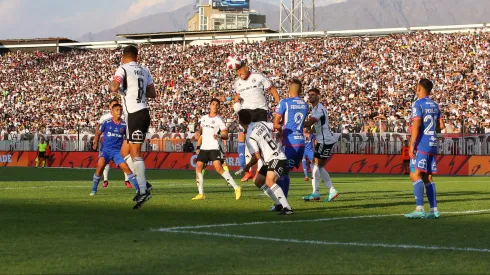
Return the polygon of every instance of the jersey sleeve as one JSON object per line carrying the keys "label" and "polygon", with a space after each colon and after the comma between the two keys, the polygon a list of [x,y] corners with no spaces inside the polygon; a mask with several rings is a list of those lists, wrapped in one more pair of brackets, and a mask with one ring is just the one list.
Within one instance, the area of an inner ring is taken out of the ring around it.
{"label": "jersey sleeve", "polygon": [[310,120],[316,122],[321,120],[321,119],[324,115],[323,111],[322,113],[320,109],[321,108],[314,108],[311,115]]}
{"label": "jersey sleeve", "polygon": [[419,119],[421,119],[422,115],[422,108],[419,102],[416,101],[413,105],[412,110],[412,120]]}
{"label": "jersey sleeve", "polygon": [[122,83],[125,76],[125,72],[122,67],[119,67],[116,71],[115,76],[114,74],[113,81],[119,82],[117,83],[121,84]]}
{"label": "jersey sleeve", "polygon": [[255,130],[251,133],[251,134],[249,138],[247,139],[247,143],[246,143],[250,154],[252,155],[256,153],[257,152],[259,152],[258,137]]}
{"label": "jersey sleeve", "polygon": [[102,134],[105,130],[106,126],[105,127],[106,123],[105,121],[100,125],[99,130]]}
{"label": "jersey sleeve", "polygon": [[285,100],[281,100],[277,107],[276,106],[275,114],[282,116],[284,116],[284,115],[286,111],[286,105]]}
{"label": "jersey sleeve", "polygon": [[226,125],[223,120],[223,119],[220,118],[219,121],[219,123],[218,127],[219,125],[219,130],[222,131],[227,131],[227,129]]}
{"label": "jersey sleeve", "polygon": [[148,72],[147,81],[148,85],[147,83],[147,88],[155,86],[154,85],[154,84],[151,74],[150,75],[149,71],[146,72]]}
{"label": "jersey sleeve", "polygon": [[262,83],[265,90],[268,90],[272,88],[273,87],[271,82],[263,75],[261,75],[262,77]]}

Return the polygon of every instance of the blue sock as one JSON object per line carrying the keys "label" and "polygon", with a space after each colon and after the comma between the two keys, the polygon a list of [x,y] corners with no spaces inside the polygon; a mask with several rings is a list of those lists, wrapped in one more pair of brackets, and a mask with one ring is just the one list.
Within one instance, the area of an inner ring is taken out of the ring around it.
{"label": "blue sock", "polygon": [[308,177],[308,168],[306,159],[303,159],[302,161],[302,165],[305,177]]}
{"label": "blue sock", "polygon": [[425,184],[426,193],[430,206],[430,208],[434,208],[437,207],[436,194],[436,192],[435,183],[430,183],[426,185]]}
{"label": "blue sock", "polygon": [[288,193],[290,185],[290,179],[289,175],[285,175],[281,177],[282,179],[282,184],[281,188],[283,189],[283,192],[286,198],[288,197]]}
{"label": "blue sock", "polygon": [[94,174],[93,177],[93,181],[92,192],[97,192],[98,185],[100,181],[100,176],[98,176]]}
{"label": "blue sock", "polygon": [[239,161],[239,165],[241,169],[244,169],[246,165],[245,152],[245,143],[243,142],[238,142],[238,147]]}
{"label": "blue sock", "polygon": [[422,180],[421,179],[414,182],[413,183],[414,194],[416,199],[416,206],[423,206],[424,202],[424,184]]}
{"label": "blue sock", "polygon": [[136,175],[135,175],[132,173],[128,175],[128,181],[132,184],[134,188],[138,191],[140,190],[139,185],[136,178]]}

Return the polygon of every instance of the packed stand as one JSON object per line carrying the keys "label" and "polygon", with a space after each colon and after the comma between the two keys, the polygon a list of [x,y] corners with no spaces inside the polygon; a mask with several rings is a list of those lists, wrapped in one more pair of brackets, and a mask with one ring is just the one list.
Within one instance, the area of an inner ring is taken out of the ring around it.
{"label": "packed stand", "polygon": [[[490,133],[490,32],[480,32],[473,34],[432,34],[426,31],[411,34],[371,37],[308,39],[216,46],[153,45],[140,47],[140,62],[150,70],[160,95],[156,100],[149,100],[152,117],[151,132],[193,132],[199,117],[208,111],[208,101],[215,96],[225,101],[221,112],[233,132],[237,127],[231,105],[233,94],[231,88],[235,75],[224,67],[225,58],[232,53],[242,56],[253,69],[269,77],[281,94],[285,95],[288,80],[295,77],[304,82],[305,88],[318,87],[323,93],[323,100],[330,114],[330,121],[335,132],[345,133],[360,132],[407,132],[416,81],[422,77],[427,77],[435,83],[433,98],[439,103],[448,126],[447,133]],[[108,86],[120,62],[121,49],[103,49],[99,50],[76,50],[65,53],[30,53],[12,52],[0,56],[0,134],[61,133],[93,132],[98,119],[107,108],[108,101],[115,96],[108,93]]]}

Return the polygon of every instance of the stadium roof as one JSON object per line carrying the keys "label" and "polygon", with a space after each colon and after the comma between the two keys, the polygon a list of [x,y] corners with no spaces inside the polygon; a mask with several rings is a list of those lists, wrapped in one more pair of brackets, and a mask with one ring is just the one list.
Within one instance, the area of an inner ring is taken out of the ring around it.
{"label": "stadium roof", "polygon": [[152,39],[167,38],[177,37],[194,36],[213,36],[213,34],[219,35],[230,34],[238,35],[243,34],[252,33],[257,34],[259,33],[264,34],[273,33],[277,33],[277,31],[272,30],[268,28],[255,28],[253,29],[236,29],[218,30],[196,31],[190,31],[168,32],[142,33],[126,34],[117,34],[116,37],[122,37],[128,39],[141,39],[148,38]]}
{"label": "stadium roof", "polygon": [[78,41],[62,37],[50,37],[48,38],[40,38],[20,39],[10,39],[0,40],[0,43],[11,43],[28,42],[26,43],[33,42],[40,42],[44,41],[49,42],[58,41],[63,43],[67,43],[78,42]]}

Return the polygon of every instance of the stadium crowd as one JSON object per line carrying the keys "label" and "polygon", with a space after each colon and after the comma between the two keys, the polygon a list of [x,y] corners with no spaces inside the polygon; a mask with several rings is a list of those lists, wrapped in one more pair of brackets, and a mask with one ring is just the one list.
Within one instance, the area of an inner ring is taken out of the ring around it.
{"label": "stadium crowd", "polygon": [[[490,32],[443,34],[433,34],[426,31],[409,34],[380,37],[326,38],[260,42],[215,46],[148,45],[140,46],[140,62],[150,70],[160,95],[156,100],[149,100],[152,117],[151,131],[192,132],[198,119],[207,109],[208,100],[212,97],[225,99],[225,105],[221,110],[222,116],[226,118],[232,131],[236,130],[231,103],[233,92],[231,88],[235,76],[234,72],[227,70],[224,63],[227,56],[233,53],[243,57],[252,69],[265,75],[274,83],[283,98],[286,93],[287,81],[294,77],[304,82],[306,88],[316,86],[323,92],[323,100],[330,114],[330,121],[336,132],[407,132],[416,81],[424,76],[436,83],[432,97],[439,103],[448,126],[447,133],[490,133]],[[0,134],[49,133],[75,133],[79,130],[93,132],[96,122],[107,108],[108,100],[115,97],[108,92],[108,86],[120,61],[121,56],[120,49],[101,49],[97,50],[75,50],[59,54],[42,52],[31,53],[13,52],[0,55]]]}

